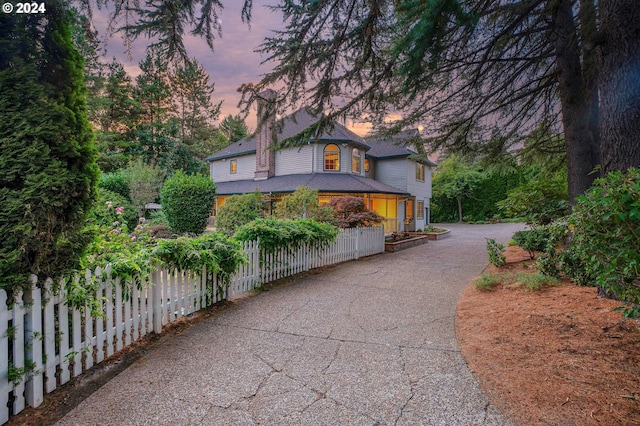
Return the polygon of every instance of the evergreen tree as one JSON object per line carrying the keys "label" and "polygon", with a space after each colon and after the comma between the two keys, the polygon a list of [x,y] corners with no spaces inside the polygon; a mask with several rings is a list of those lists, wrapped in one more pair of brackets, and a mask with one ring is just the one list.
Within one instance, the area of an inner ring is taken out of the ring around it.
{"label": "evergreen tree", "polygon": [[92,136],[86,115],[86,88],[83,82],[82,58],[74,46],[72,38],[72,18],[63,1],[50,1],[45,13],[28,15],[0,14],[0,109],[3,115],[0,125],[0,232],[0,287],[11,290],[28,287],[28,273],[56,277],[76,264],[91,235],[83,231],[85,220],[93,202],[98,173]]}
{"label": "evergreen tree", "polygon": [[248,128],[244,120],[240,114],[234,115],[230,114],[224,118],[220,124],[220,129],[227,138],[229,143],[233,143],[247,136],[248,134]]}
{"label": "evergreen tree", "polygon": [[221,102],[215,105],[211,99],[214,92],[214,84],[209,82],[210,78],[205,68],[197,60],[193,59],[183,65],[179,65],[171,75],[171,86],[176,106],[175,110],[180,123],[180,136],[184,144],[192,145],[198,137],[199,130],[206,128],[213,121],[219,117]]}
{"label": "evergreen tree", "polygon": [[211,100],[214,92],[214,84],[210,82],[210,78],[205,68],[194,59],[182,65],[178,65],[171,74],[171,84],[174,106],[174,114],[179,121],[179,140],[182,148],[192,156],[194,161],[199,161],[202,166],[206,167],[203,161],[208,155],[217,150],[217,146],[220,145],[220,131],[211,123],[218,118],[222,102],[215,103]]}
{"label": "evergreen tree", "polygon": [[141,74],[136,77],[136,84],[134,90],[134,99],[140,104],[140,114],[134,131],[135,141],[130,150],[132,156],[143,159],[147,163],[156,165],[168,170],[179,168],[180,156],[177,152],[178,146],[179,128],[177,120],[171,118],[170,112],[172,105],[172,96],[170,84],[170,79],[167,62],[158,56],[148,53],[144,60],[139,63]]}

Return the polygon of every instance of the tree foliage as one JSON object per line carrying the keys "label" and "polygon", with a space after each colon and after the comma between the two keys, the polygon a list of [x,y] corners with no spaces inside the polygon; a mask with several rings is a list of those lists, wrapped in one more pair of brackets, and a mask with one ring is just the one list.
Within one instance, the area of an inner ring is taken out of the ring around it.
{"label": "tree foliage", "polygon": [[362,198],[354,196],[333,197],[328,205],[333,209],[333,214],[336,221],[340,228],[352,228],[362,226],[373,226],[381,223],[384,218],[376,213],[367,209]]}
{"label": "tree foliage", "polygon": [[174,175],[165,182],[160,193],[162,207],[171,230],[177,234],[190,233],[199,234],[205,230],[212,209],[216,186],[208,177],[200,175],[188,175],[181,171],[177,171]]}
{"label": "tree foliage", "polygon": [[28,274],[32,273],[55,277],[75,266],[91,235],[83,230],[87,216],[93,202],[98,173],[95,161],[95,149],[86,115],[85,88],[82,71],[82,58],[73,45],[71,26],[72,18],[62,1],[48,2],[46,13],[28,15],[0,14],[0,108],[2,115],[0,127],[0,231],[3,237],[0,246],[0,287],[11,290],[28,287]]}
{"label": "tree foliage", "polygon": [[165,176],[165,171],[156,166],[150,165],[139,160],[130,162],[124,172],[124,174],[127,180],[129,188],[129,198],[134,206],[138,209],[139,216],[143,217],[146,211],[146,204],[156,201]]}
{"label": "tree foliage", "polygon": [[261,248],[264,252],[271,253],[281,249],[286,249],[292,251],[297,249],[304,244],[316,247],[321,247],[331,242],[337,237],[338,231],[336,227],[330,224],[316,221],[312,219],[283,220],[271,217],[267,218],[260,218],[247,223],[239,227],[233,237],[241,241],[253,241],[258,240]]}
{"label": "tree foliage", "polygon": [[229,142],[229,143],[233,143],[247,136],[248,134],[248,128],[242,116],[238,114],[234,115],[229,114],[224,118],[220,124],[220,128],[221,132],[225,135]]}
{"label": "tree foliage", "polygon": [[[410,125],[424,124],[431,148],[446,147],[468,150],[484,150],[489,133],[498,132],[504,144],[515,146],[541,122],[564,134],[564,149],[567,155],[569,196],[572,200],[590,186],[596,175],[591,173],[599,162],[600,146],[600,108],[610,108],[613,115],[623,112],[624,121],[611,121],[612,129],[605,135],[617,142],[604,145],[604,158],[613,153],[618,168],[636,164],[639,160],[636,144],[622,137],[633,125],[638,102],[630,79],[639,43],[636,20],[624,19],[625,25],[607,32],[600,31],[616,21],[599,20],[599,14],[620,16],[633,9],[628,0],[597,2],[593,0],[541,0],[506,2],[500,0],[394,1],[338,0],[310,3],[301,0],[281,2],[277,7],[283,14],[286,27],[264,42],[261,52],[277,65],[257,84],[244,86],[245,102],[252,102],[258,93],[269,86],[281,87],[277,101],[281,108],[296,103],[312,104],[318,111],[331,112],[310,131],[318,133],[333,120],[346,116],[373,121],[378,127],[394,132]],[[281,142],[281,147],[301,144],[308,133]],[[608,57],[624,65],[600,72]],[[387,119],[391,111],[403,118],[395,121]],[[556,145],[554,139],[541,139],[540,144]],[[612,106],[599,102],[599,98],[612,100]],[[619,75],[625,75],[620,85],[614,84]],[[603,119],[609,116],[603,109]]]}
{"label": "tree foliage", "polygon": [[455,155],[451,155],[446,159],[440,162],[433,178],[433,193],[434,199],[442,198],[446,199],[455,200],[458,208],[458,222],[463,220],[463,202],[473,198],[475,189],[479,186],[483,178],[482,174],[477,170],[460,162]]}
{"label": "tree foliage", "polygon": [[[640,172],[637,168],[622,172],[612,172],[603,178],[598,179],[592,189],[579,199],[570,218],[570,228],[573,232],[572,243],[572,252],[589,275],[596,278],[594,284],[602,288],[608,294],[635,304],[640,304],[640,292],[638,288],[640,281]],[[632,315],[640,315],[640,309],[636,308]]]}
{"label": "tree foliage", "polygon": [[277,218],[286,219],[313,219],[320,222],[326,222],[335,223],[333,215],[334,211],[330,206],[320,206],[318,200],[318,190],[312,189],[306,186],[296,189],[292,194],[286,195],[277,203],[274,214]]}
{"label": "tree foliage", "polygon": [[217,229],[229,235],[233,235],[239,227],[256,219],[265,217],[265,206],[260,192],[257,191],[251,194],[233,195],[227,198],[222,206],[218,208],[215,225]]}
{"label": "tree foliage", "polygon": [[130,194],[129,181],[122,169],[116,172],[102,173],[99,183],[99,187],[118,194],[125,198],[129,201]]}

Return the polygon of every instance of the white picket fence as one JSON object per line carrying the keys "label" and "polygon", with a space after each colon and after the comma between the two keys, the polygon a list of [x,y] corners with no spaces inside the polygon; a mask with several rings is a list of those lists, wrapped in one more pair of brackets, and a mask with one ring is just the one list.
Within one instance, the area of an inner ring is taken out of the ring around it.
{"label": "white picket fence", "polygon": [[156,270],[148,277],[141,277],[140,286],[120,282],[119,278],[111,279],[109,267],[85,272],[84,280],[96,280],[98,304],[92,309],[102,314],[93,316],[91,308],[77,309],[68,306],[66,292],[52,293],[53,281],[47,278],[43,283],[35,276],[31,277],[33,288],[14,301],[12,308],[8,309],[6,292],[0,289],[0,423],[5,424],[10,416],[21,412],[26,406],[37,407],[43,402],[44,394],[48,393],[150,333],[161,333],[164,325],[225,299],[242,295],[266,283],[312,269],[384,252],[384,229],[379,226],[341,230],[335,242],[324,248],[302,247],[296,250],[284,249],[272,254],[261,253],[257,242],[247,242],[243,248],[249,262],[240,267],[227,289],[219,290],[215,276],[207,284],[206,271],[198,276],[180,271]]}

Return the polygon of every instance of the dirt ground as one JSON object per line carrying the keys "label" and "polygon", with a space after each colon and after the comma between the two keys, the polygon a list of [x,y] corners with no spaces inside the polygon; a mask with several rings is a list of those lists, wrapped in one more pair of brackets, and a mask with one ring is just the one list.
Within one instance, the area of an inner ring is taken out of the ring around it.
{"label": "dirt ground", "polygon": [[[471,284],[459,300],[456,320],[457,336],[460,347],[469,367],[490,399],[516,422],[522,425],[640,425],[640,334],[638,321],[622,320],[621,313],[612,311],[621,303],[598,297],[596,288],[576,286],[566,279],[557,286],[534,292],[516,288],[501,287],[493,291],[479,291]],[[529,256],[518,247],[509,247],[506,252],[508,264],[499,271],[491,265],[485,272],[531,270],[527,265]]]}

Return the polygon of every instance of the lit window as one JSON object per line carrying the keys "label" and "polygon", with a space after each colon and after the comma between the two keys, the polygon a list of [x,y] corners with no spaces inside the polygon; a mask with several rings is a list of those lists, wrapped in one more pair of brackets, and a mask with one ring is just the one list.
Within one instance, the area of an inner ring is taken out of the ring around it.
{"label": "lit window", "polygon": [[425,208],[424,207],[424,201],[417,201],[417,210],[416,215],[418,219],[424,219]]}
{"label": "lit window", "polygon": [[230,173],[233,174],[237,173],[237,160],[231,160],[230,163]]}
{"label": "lit window", "polygon": [[334,144],[328,144],[324,150],[324,170],[333,170],[337,171],[340,170],[340,150],[338,146]]}
{"label": "lit window", "polygon": [[352,152],[352,172],[355,173],[360,173],[361,167],[361,162],[360,151],[356,148],[354,148]]}
{"label": "lit window", "polygon": [[413,200],[407,200],[406,203],[405,219],[412,219],[413,217],[413,211],[414,205]]}
{"label": "lit window", "polygon": [[425,180],[425,169],[424,164],[418,163],[416,163],[416,180],[424,182]]}
{"label": "lit window", "polygon": [[365,158],[364,163],[364,170],[365,172],[369,172],[370,168],[370,163],[369,159]]}

